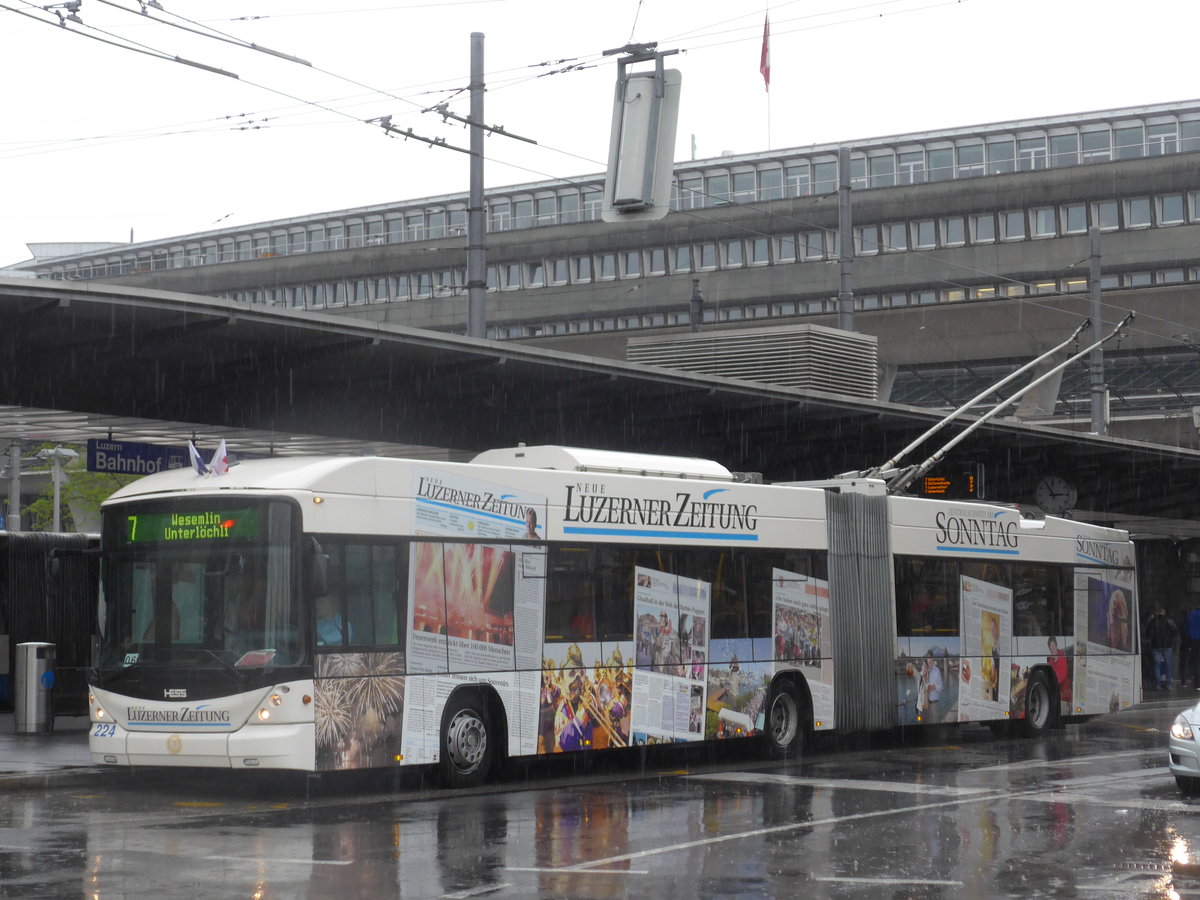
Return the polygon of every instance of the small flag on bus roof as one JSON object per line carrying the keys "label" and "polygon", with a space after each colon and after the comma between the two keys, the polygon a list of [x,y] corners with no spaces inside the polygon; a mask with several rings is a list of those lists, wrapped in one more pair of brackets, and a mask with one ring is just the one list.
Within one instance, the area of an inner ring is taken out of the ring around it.
{"label": "small flag on bus roof", "polygon": [[226,474],[229,470],[228,455],[226,441],[222,439],[209,464],[209,469],[213,474],[218,475]]}
{"label": "small flag on bus roof", "polygon": [[193,467],[199,475],[204,475],[209,473],[209,469],[204,463],[196,446],[194,441],[189,440],[189,454],[191,461]]}

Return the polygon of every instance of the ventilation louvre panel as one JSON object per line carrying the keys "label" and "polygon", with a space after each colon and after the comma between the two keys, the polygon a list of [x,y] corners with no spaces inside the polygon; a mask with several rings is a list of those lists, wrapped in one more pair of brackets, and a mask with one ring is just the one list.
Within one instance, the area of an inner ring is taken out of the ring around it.
{"label": "ventilation louvre panel", "polygon": [[814,325],[789,326],[716,331],[652,337],[631,337],[627,342],[626,361],[731,378],[834,393],[872,400],[877,399],[878,374],[877,339],[873,336]]}

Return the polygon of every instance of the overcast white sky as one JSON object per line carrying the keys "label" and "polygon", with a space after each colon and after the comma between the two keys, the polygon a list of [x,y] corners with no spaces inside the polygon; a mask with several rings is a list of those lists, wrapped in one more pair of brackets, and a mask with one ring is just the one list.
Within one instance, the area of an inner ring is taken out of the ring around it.
{"label": "overcast white sky", "polygon": [[[1193,99],[1199,95],[1192,47],[1200,6],[1175,0],[818,0],[743,3],[707,0],[159,0],[167,13],[150,10],[152,19],[214,28],[228,36],[309,60],[313,69],[189,33],[140,15],[138,0],[83,0],[79,15],[86,26],[42,24],[55,16],[24,0],[0,0],[0,266],[27,259],[26,242],[151,239],[310,213],[464,191],[469,187],[467,155],[392,138],[361,120],[390,114],[394,125],[467,147],[467,132],[421,109],[450,99],[452,111],[467,116],[470,33],[485,33],[486,121],[539,142],[536,147],[494,135],[486,141],[488,187],[600,172],[605,165],[616,64],[600,52],[635,40],[682,51],[667,62],[683,74],[676,160],[700,158],[1006,120]],[[763,16],[770,10],[772,89],[766,93],[759,70]],[[148,55],[180,56],[238,74],[237,80]],[[121,49],[79,35],[136,43],[145,53]]]}

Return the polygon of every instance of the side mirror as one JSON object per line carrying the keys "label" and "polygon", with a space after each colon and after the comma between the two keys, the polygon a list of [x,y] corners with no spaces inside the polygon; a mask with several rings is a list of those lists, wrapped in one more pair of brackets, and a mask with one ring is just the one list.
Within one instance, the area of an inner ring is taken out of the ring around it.
{"label": "side mirror", "polygon": [[329,555],[324,552],[318,540],[314,537],[310,537],[305,567],[306,590],[309,596],[316,598],[328,595],[329,591],[328,581],[329,561]]}

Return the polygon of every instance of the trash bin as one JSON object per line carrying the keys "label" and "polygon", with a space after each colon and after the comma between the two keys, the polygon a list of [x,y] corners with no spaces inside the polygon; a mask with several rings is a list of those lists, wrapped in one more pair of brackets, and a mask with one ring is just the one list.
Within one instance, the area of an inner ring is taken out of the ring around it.
{"label": "trash bin", "polygon": [[55,666],[56,648],[54,644],[41,642],[26,642],[16,644],[16,664],[14,670],[14,693],[15,733],[22,734],[48,732],[53,729],[53,719],[51,699],[55,680]]}

